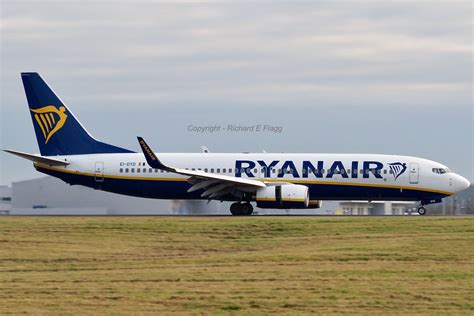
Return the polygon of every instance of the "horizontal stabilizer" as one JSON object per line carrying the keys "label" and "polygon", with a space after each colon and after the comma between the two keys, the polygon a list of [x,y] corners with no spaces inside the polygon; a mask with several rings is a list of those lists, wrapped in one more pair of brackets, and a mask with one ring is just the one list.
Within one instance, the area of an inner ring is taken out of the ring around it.
{"label": "horizontal stabilizer", "polygon": [[64,166],[69,164],[70,163],[65,160],[55,159],[27,153],[11,150],[3,150],[3,151],[20,157],[34,162],[50,165],[55,166],[60,166],[58,165]]}

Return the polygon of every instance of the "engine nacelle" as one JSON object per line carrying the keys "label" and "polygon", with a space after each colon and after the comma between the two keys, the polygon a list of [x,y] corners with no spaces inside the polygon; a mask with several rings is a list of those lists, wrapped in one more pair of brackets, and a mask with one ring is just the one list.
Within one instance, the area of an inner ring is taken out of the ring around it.
{"label": "engine nacelle", "polygon": [[258,208],[278,208],[282,209],[301,208],[308,208],[309,204],[309,192],[308,187],[303,185],[286,184],[284,185],[270,186],[263,188],[258,189],[256,193],[256,200]]}

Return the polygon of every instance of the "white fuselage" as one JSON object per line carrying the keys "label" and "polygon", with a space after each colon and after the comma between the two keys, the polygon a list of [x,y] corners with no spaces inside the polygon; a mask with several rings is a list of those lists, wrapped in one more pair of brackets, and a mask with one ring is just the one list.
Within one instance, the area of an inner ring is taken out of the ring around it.
{"label": "white fuselage", "polygon": [[[376,200],[432,200],[451,195],[465,188],[467,180],[456,174],[449,171],[445,165],[429,160],[406,156],[367,154],[286,154],[264,153],[162,153],[158,155],[164,164],[188,170],[198,170],[240,178],[248,178],[270,183],[292,183],[309,186],[311,199],[341,200],[345,199]],[[201,197],[187,192],[190,185],[186,182],[189,177],[149,167],[142,153],[128,153],[124,154],[99,154],[64,156],[55,156],[54,158],[67,160],[70,165],[53,167],[40,164],[34,164],[39,171],[58,177],[72,184],[80,184],[112,192],[153,198],[192,199]]]}

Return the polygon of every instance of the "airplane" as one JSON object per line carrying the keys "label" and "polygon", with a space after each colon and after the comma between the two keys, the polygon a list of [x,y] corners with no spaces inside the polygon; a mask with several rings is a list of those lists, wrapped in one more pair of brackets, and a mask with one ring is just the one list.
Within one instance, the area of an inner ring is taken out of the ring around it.
{"label": "airplane", "polygon": [[26,72],[21,75],[39,148],[40,155],[11,150],[4,151],[31,161],[37,171],[60,179],[71,185],[80,185],[100,190],[138,197],[158,199],[200,199],[232,202],[230,209],[231,215],[252,215],[254,202],[258,208],[287,209],[320,209],[323,200],[368,200],[419,201],[418,214],[426,215],[426,205],[440,202],[444,198],[466,189],[471,185],[467,179],[451,171],[444,165],[434,161],[410,156],[370,154],[238,153],[155,153],[142,137],[137,137],[141,152],[136,152],[96,140],[85,129],[70,110],[53,91],[37,72]]}

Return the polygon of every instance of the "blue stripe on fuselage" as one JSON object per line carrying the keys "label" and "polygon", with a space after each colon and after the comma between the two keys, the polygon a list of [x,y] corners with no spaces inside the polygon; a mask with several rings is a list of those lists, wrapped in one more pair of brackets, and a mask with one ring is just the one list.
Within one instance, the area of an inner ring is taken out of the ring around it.
{"label": "blue stripe on fuselage", "polygon": [[[115,178],[106,178],[101,182],[97,182],[93,176],[70,173],[67,173],[43,167],[36,165],[36,169],[41,172],[61,179],[67,183],[81,185],[110,192],[139,197],[162,199],[201,199],[202,189],[188,194],[187,190],[192,186],[185,179],[179,180],[147,180]],[[345,185],[314,183],[300,183],[308,186],[311,199],[336,200],[411,200],[415,201],[422,200],[440,199],[449,195],[436,192],[431,192],[423,190],[381,187],[354,185]]]}

